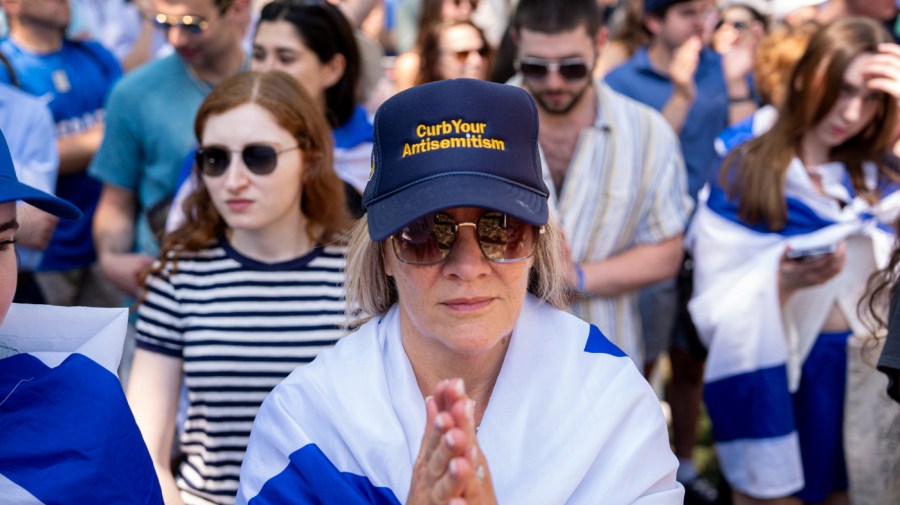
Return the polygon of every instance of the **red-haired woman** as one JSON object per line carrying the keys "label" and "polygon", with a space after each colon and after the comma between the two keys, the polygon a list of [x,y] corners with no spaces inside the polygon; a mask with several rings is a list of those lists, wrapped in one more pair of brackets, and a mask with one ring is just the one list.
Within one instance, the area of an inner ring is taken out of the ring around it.
{"label": "red-haired woman", "polygon": [[[268,392],[297,366],[308,362],[344,334],[345,304],[342,296],[344,248],[334,244],[349,227],[343,185],[332,168],[333,150],[330,130],[319,107],[294,79],[281,72],[248,72],[232,77],[216,87],[199,108],[194,128],[199,144],[194,175],[196,187],[186,201],[186,221],[166,238],[160,258],[146,279],[146,290],[138,310],[137,347],[127,395],[155,463],[167,503],[233,503],[237,488],[239,471],[255,414]],[[185,380],[189,405],[180,444],[185,459],[173,476],[170,460],[181,379]]]}

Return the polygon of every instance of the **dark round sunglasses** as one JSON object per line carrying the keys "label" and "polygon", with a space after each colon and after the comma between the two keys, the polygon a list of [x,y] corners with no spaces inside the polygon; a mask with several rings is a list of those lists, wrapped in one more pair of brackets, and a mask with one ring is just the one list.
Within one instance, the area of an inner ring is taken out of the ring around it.
{"label": "dark round sunglasses", "polygon": [[543,227],[535,226],[503,213],[488,210],[479,217],[477,223],[467,222],[458,223],[453,217],[444,212],[438,212],[418,219],[408,224],[397,233],[391,236],[394,251],[398,259],[406,263],[421,265],[428,265],[440,263],[449,257],[458,236],[459,228],[467,226],[474,227],[479,246],[485,258],[493,262],[508,263],[526,260],[534,254],[537,234],[543,233]]}
{"label": "dark round sunglasses", "polygon": [[580,58],[568,59],[557,61],[551,61],[535,58],[524,58],[519,61],[519,69],[524,77],[532,79],[544,79],[550,71],[557,71],[566,80],[574,81],[582,79],[586,77],[590,70],[586,62]]}
{"label": "dark round sunglasses", "polygon": [[296,146],[278,150],[271,146],[263,144],[248,144],[241,150],[230,150],[220,146],[210,146],[198,148],[195,154],[195,161],[198,168],[203,175],[214,177],[223,175],[231,164],[231,153],[240,153],[243,161],[249,171],[258,175],[265,175],[273,172],[276,167],[279,154],[300,148]]}

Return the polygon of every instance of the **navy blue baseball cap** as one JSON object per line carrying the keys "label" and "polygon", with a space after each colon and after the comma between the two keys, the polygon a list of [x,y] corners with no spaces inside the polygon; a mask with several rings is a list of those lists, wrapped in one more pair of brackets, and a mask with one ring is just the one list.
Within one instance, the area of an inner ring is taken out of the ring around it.
{"label": "navy blue baseball cap", "polygon": [[544,225],[548,218],[548,190],[543,181],[538,150],[538,115],[535,103],[527,92],[517,87],[470,79],[454,79],[420,85],[397,94],[382,104],[375,115],[372,171],[363,196],[363,205],[367,212],[370,238],[375,241],[385,240],[411,221],[436,211],[458,207],[477,207],[500,211],[535,225]]}
{"label": "navy blue baseball cap", "polygon": [[[10,152],[5,138],[0,131],[0,203],[23,201],[37,208],[61,218],[76,219],[82,217],[82,212],[74,205],[69,202],[29,186],[18,181],[13,164]],[[56,148],[52,144],[49,148]]]}

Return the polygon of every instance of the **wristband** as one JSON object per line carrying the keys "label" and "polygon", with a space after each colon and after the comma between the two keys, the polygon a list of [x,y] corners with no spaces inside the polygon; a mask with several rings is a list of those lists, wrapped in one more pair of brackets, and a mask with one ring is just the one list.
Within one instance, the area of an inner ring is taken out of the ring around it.
{"label": "wristband", "polygon": [[580,264],[576,263],[575,268],[577,276],[577,284],[576,289],[578,293],[584,293],[585,285],[585,277],[583,269]]}
{"label": "wristband", "polygon": [[753,99],[752,95],[748,94],[747,95],[739,97],[728,97],[728,102],[731,104],[741,103],[753,101]]}

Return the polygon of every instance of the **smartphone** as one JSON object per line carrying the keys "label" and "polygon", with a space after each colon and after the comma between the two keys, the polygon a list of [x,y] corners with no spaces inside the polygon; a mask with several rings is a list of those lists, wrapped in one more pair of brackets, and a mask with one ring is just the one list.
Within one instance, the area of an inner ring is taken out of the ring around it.
{"label": "smartphone", "polygon": [[802,262],[814,260],[835,252],[837,248],[836,244],[830,244],[828,245],[806,248],[791,249],[791,250],[787,252],[787,258],[793,261],[800,261]]}

